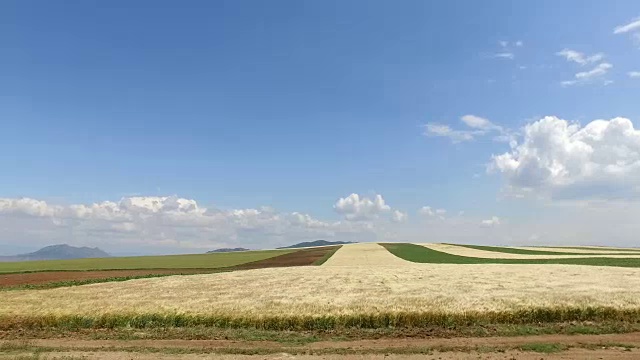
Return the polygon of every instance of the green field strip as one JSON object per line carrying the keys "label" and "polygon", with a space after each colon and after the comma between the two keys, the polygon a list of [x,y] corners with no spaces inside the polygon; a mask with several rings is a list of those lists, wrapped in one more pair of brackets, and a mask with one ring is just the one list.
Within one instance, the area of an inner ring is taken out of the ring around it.
{"label": "green field strip", "polygon": [[18,262],[0,262],[0,273],[12,273],[46,271],[80,271],[103,270],[130,270],[153,269],[214,269],[235,266],[250,262],[258,261],[297,251],[297,249],[288,249],[286,250],[274,250],[252,251],[205,254],[179,255],[151,256],[127,257],[98,258],[63,260],[28,261]]}
{"label": "green field strip", "polygon": [[[530,255],[579,255],[583,256],[588,255],[599,255],[603,256],[608,255],[624,255],[626,254],[600,252],[594,253],[581,253],[559,252],[550,251],[542,250],[536,250],[520,249],[509,247],[489,246],[458,244],[445,244],[447,245],[451,245],[468,248],[479,250],[494,252],[515,254]],[[638,254],[640,257],[640,252]]]}
{"label": "green field strip", "polygon": [[631,267],[640,267],[640,258],[611,258],[603,257],[587,258],[553,259],[495,259],[460,256],[434,250],[423,246],[406,243],[381,243],[387,250],[399,258],[416,263],[451,264],[556,264],[579,265],[602,266]]}
{"label": "green field strip", "polygon": [[340,245],[335,248],[335,249],[330,251],[321,258],[317,260],[312,265],[319,266],[323,264],[337,252],[342,246],[343,245]]}

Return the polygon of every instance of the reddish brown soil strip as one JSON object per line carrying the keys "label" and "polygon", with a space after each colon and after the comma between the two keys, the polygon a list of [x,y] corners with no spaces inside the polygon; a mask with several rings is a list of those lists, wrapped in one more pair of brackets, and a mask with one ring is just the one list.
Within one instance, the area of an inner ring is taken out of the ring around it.
{"label": "reddish brown soil strip", "polygon": [[[561,360],[574,359],[578,360],[591,359],[624,360],[637,360],[639,352],[625,352],[618,349],[601,349],[595,350],[571,349],[567,351],[555,354],[548,354],[528,353],[516,351],[507,351],[502,353],[468,352],[447,352],[441,353],[435,352],[431,355],[417,354],[406,355],[390,354],[346,355],[341,354],[323,355],[289,355],[285,353],[281,354],[261,355],[234,355],[212,354],[177,354],[114,352],[85,352],[41,353],[46,359],[62,357],[98,360],[203,360],[207,359],[224,360],[359,360],[365,359],[370,360],[476,360],[480,359],[487,360]],[[3,357],[0,353],[0,359],[13,359],[13,357]]]}
{"label": "reddish brown soil strip", "polygon": [[[434,352],[430,354],[370,354],[364,355],[360,354],[300,355],[291,355],[284,353],[265,355],[194,354],[175,354],[98,351],[84,352],[80,351],[60,352],[42,352],[38,353],[47,359],[64,358],[102,360],[203,360],[207,359],[224,360],[361,360],[365,359],[370,360],[479,360],[566,360],[570,359],[583,360],[587,359],[628,360],[637,360],[640,352],[614,348],[600,349],[579,349],[575,348],[553,354],[543,354],[532,352],[510,351],[489,353],[472,351],[466,352]],[[5,357],[0,353],[0,359],[15,359],[14,355],[9,354]],[[25,353],[24,357],[31,358],[31,353]]]}
{"label": "reddish brown soil strip", "polygon": [[94,279],[103,279],[120,277],[172,274],[193,274],[213,272],[214,269],[141,269],[139,270],[110,270],[88,271],[53,271],[25,273],[0,274],[0,287],[7,287],[19,285],[28,285],[49,283],[53,282],[76,281]]}
{"label": "reddish brown soil strip", "polygon": [[311,265],[316,261],[324,257],[328,253],[336,249],[339,246],[327,246],[321,247],[304,249],[270,258],[235,266],[234,269],[254,269],[263,268],[280,267],[303,266]]}
{"label": "reddish brown soil strip", "polygon": [[85,340],[71,338],[55,339],[42,339],[5,341],[5,343],[20,343],[26,341],[31,345],[42,347],[69,348],[73,347],[84,348],[124,347],[137,348],[196,348],[209,350],[233,348],[238,349],[292,349],[300,350],[341,349],[363,350],[368,349],[443,348],[505,347],[516,347],[522,345],[536,343],[559,344],[574,346],[618,344],[640,347],[640,333],[587,335],[548,335],[474,338],[463,338],[388,339],[338,341],[321,341],[299,346],[272,341],[213,340],[183,340],[179,339],[163,340]]}
{"label": "reddish brown soil strip", "polygon": [[0,274],[0,288],[23,285],[34,285],[58,282],[91,280],[92,279],[105,279],[123,277],[158,275],[170,275],[210,273],[223,271],[253,269],[276,267],[300,266],[311,265],[317,260],[321,258],[327,253],[336,248],[332,246],[301,250],[267,259],[227,268],[217,269],[155,269],[121,270],[77,271],[55,271],[24,273]]}

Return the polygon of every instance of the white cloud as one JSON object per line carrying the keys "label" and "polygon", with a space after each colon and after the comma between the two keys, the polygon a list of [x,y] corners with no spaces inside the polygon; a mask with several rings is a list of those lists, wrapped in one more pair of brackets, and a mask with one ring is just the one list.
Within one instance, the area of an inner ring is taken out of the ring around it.
{"label": "white cloud", "polygon": [[435,213],[430,206],[424,206],[418,210],[419,214],[425,216],[433,216]]}
{"label": "white cloud", "polygon": [[524,45],[523,41],[519,41],[521,40],[517,41],[516,40],[515,45],[516,47],[520,47],[524,46]]}
{"label": "white cloud", "polygon": [[500,218],[496,216],[492,216],[490,219],[482,220],[481,223],[482,225],[487,226],[495,226],[500,225]]}
{"label": "white cloud", "polygon": [[486,130],[501,130],[501,127],[494,124],[490,121],[484,118],[474,115],[465,115],[461,117],[462,121],[468,126],[475,129]]}
{"label": "white cloud", "polygon": [[503,47],[503,48],[508,46],[508,41],[500,41],[498,42],[501,47]]}
{"label": "white cloud", "polygon": [[117,202],[107,201],[90,204],[53,205],[41,200],[26,198],[0,198],[0,242],[18,242],[43,246],[55,243],[65,243],[103,247],[109,251],[131,251],[164,253],[171,252],[191,252],[240,244],[252,248],[271,248],[296,242],[321,238],[349,238],[357,241],[357,234],[368,234],[371,230],[367,225],[347,222],[325,222],[299,212],[283,213],[268,207],[224,210],[213,208],[203,208],[194,200],[170,196],[166,197],[126,197]]}
{"label": "white cloud", "polygon": [[577,199],[584,198],[596,198],[605,199],[634,197],[640,194],[640,133],[628,118],[616,118],[609,120],[595,120],[582,127],[578,124],[569,122],[553,116],[549,116],[525,126],[522,142],[507,152],[493,158],[488,170],[502,173],[506,181],[507,189],[521,196],[533,194],[553,198]]}
{"label": "white cloud", "polygon": [[475,115],[468,114],[461,117],[460,120],[470,129],[466,130],[455,130],[448,126],[436,123],[427,123],[425,126],[425,130],[424,135],[431,137],[447,137],[454,143],[458,143],[466,141],[470,141],[479,136],[490,134],[495,134],[493,141],[504,142],[508,142],[512,139],[513,135],[512,133],[493,123],[488,119]]}
{"label": "white cloud", "polygon": [[432,216],[440,216],[442,219],[442,216],[446,214],[448,212],[446,210],[441,208],[437,209],[433,209],[432,207],[428,206],[424,206],[417,211],[420,215],[429,217]]}
{"label": "white cloud", "polygon": [[616,34],[620,34],[637,31],[640,31],[640,17],[634,19],[629,23],[615,27],[613,33]]}
{"label": "white cloud", "polygon": [[392,214],[392,221],[399,223],[401,223],[406,222],[408,218],[408,214],[404,212],[402,212],[398,210],[394,210]]}
{"label": "white cloud", "polygon": [[564,57],[567,61],[576,63],[582,65],[584,65],[601,61],[604,57],[604,53],[599,53],[589,56],[587,56],[583,53],[573,50],[566,48],[556,53],[556,55]]}
{"label": "white cloud", "polygon": [[448,125],[444,125],[436,123],[428,123],[424,126],[425,130],[424,135],[431,137],[445,137],[449,138],[452,142],[456,143],[473,140],[475,135],[481,134],[483,132],[481,131],[455,130],[451,129]]}
{"label": "white cloud", "polygon": [[362,197],[357,194],[353,193],[345,198],[340,198],[334,205],[334,209],[339,213],[344,215],[347,220],[366,220],[378,217],[382,213],[390,211],[391,209],[385,202],[381,195],[376,195],[372,200],[366,197]]}
{"label": "white cloud", "polygon": [[640,71],[632,71],[627,73],[630,78],[640,78]]}
{"label": "white cloud", "polygon": [[511,60],[515,58],[515,55],[511,52],[502,52],[494,54],[495,59],[496,58],[502,58]]}
{"label": "white cloud", "polygon": [[[598,79],[602,79],[613,66],[608,63],[601,63],[594,68],[588,71],[580,72],[575,74],[575,79],[573,80],[562,81],[561,83],[563,86],[567,86],[584,83],[592,82]],[[608,80],[604,79],[602,83],[607,83]]]}

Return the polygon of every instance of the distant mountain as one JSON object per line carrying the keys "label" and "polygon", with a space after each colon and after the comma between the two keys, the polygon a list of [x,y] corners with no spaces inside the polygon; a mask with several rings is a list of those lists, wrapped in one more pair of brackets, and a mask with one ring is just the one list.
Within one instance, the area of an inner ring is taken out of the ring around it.
{"label": "distant mountain", "polygon": [[206,252],[209,253],[219,253],[230,252],[234,252],[249,251],[249,249],[243,248],[221,248],[214,250]]}
{"label": "distant mountain", "polygon": [[307,242],[303,242],[292,245],[285,247],[281,247],[277,249],[280,249],[296,248],[309,247],[325,246],[336,245],[350,244],[354,242],[332,241],[321,240],[317,240],[315,241]]}
{"label": "distant mountain", "polygon": [[76,247],[65,244],[61,244],[55,245],[48,246],[34,252],[30,253],[13,256],[0,256],[0,261],[20,261],[43,260],[58,260],[67,259],[90,258],[99,258],[110,257],[110,255],[98,248],[80,247]]}

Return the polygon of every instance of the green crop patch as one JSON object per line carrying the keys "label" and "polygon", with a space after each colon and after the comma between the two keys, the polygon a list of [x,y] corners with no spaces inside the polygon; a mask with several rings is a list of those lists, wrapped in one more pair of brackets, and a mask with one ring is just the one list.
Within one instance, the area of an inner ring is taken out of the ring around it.
{"label": "green crop patch", "polygon": [[640,267],[640,258],[607,258],[606,256],[589,258],[551,259],[497,259],[469,257],[450,254],[418,245],[405,243],[381,243],[389,252],[405,260],[418,263],[462,264],[557,264],[580,265],[603,266],[632,267]]}
{"label": "green crop patch", "polygon": [[34,272],[39,271],[74,271],[107,270],[160,269],[211,269],[229,267],[262,260],[290,253],[297,250],[266,250],[262,251],[252,251],[221,253],[182,255],[125,257],[98,258],[80,259],[13,262],[0,263],[0,273]]}

